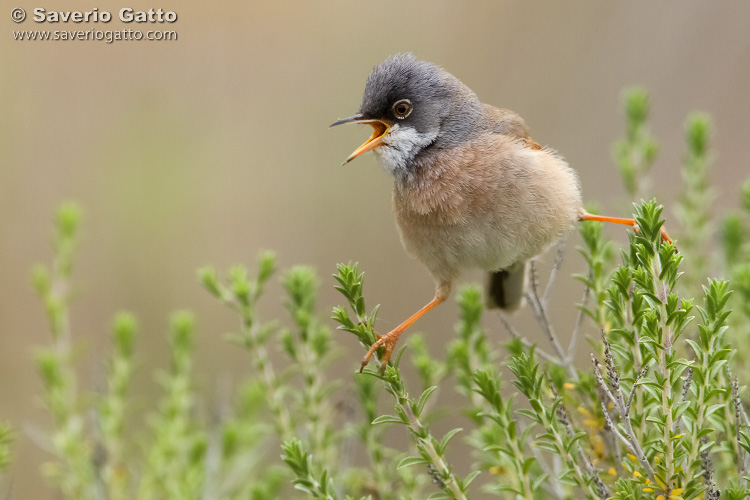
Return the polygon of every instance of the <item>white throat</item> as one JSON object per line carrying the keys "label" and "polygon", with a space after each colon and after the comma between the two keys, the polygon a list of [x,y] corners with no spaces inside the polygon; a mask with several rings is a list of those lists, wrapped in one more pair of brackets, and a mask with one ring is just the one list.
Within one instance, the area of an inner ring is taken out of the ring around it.
{"label": "white throat", "polygon": [[411,127],[402,127],[398,124],[394,124],[382,138],[382,145],[373,150],[377,155],[382,166],[389,172],[396,177],[401,179],[410,177],[411,173],[407,166],[412,161],[419,151],[426,147],[433,142],[437,136],[437,132],[433,133],[420,133],[415,129]]}

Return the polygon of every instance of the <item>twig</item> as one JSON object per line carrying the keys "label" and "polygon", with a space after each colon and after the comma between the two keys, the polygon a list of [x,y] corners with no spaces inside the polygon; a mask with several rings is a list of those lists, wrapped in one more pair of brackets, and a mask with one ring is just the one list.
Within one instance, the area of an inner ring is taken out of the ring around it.
{"label": "twig", "polygon": [[642,369],[639,373],[634,381],[626,403],[625,412],[629,414],[635,394],[637,385],[640,380],[648,373],[648,366],[642,368]]}
{"label": "twig", "polygon": [[702,450],[700,454],[701,462],[701,467],[703,470],[703,475],[704,483],[707,487],[704,499],[709,500],[718,500],[720,497],[720,493],[716,485],[714,478],[714,472],[713,461],[710,454],[710,447],[707,446],[708,442],[708,435],[703,435],[700,440]]}
{"label": "twig", "polygon": [[577,343],[577,339],[584,319],[584,310],[590,295],[590,288],[587,286],[584,290],[574,328],[571,337],[568,349],[567,358],[568,362],[572,363],[575,352],[575,348]]}
{"label": "twig", "polygon": [[611,418],[603,401],[600,402],[603,413],[606,425],[611,432],[617,437],[629,448],[631,448],[631,444],[629,440],[618,430],[612,421]]}
{"label": "twig", "polygon": [[528,348],[535,347],[535,353],[546,360],[555,364],[562,366],[563,364],[561,360],[541,349],[519,333],[508,320],[502,312],[499,312],[500,318],[504,326],[513,338],[519,339],[524,346]]}
{"label": "twig", "polygon": [[593,353],[592,352],[591,358],[594,368],[595,374],[597,381],[602,389],[608,397],[612,402],[616,409],[617,407],[618,409],[619,401],[611,391],[608,385],[604,380],[602,375],[600,365]]}
{"label": "twig", "polygon": [[683,387],[681,395],[681,402],[686,400],[692,382],[694,371],[692,367],[688,367],[686,371],[686,375],[683,381]]}
{"label": "twig", "polygon": [[549,296],[551,292],[554,281],[563,261],[567,245],[567,239],[563,238],[558,245],[556,254],[552,269],[551,270],[545,290],[541,300],[542,304],[546,307],[548,303]]}
{"label": "twig", "polygon": [[[540,449],[535,446],[530,446],[531,450],[544,474],[551,478],[554,478],[558,476],[559,472],[554,470],[547,462],[544,455],[541,453]],[[565,490],[559,481],[551,481],[551,487],[545,480],[544,485],[545,491],[549,494],[554,496],[559,499],[566,498]],[[522,428],[520,425],[521,421],[519,420],[517,424],[519,428],[519,435]],[[556,456],[553,458],[560,458]]]}
{"label": "twig", "polygon": [[597,381],[607,395],[612,401],[615,408],[620,416],[627,435],[627,442],[628,446],[635,455],[641,465],[647,472],[652,482],[656,482],[654,471],[647,459],[635,435],[630,419],[629,412],[626,412],[626,406],[619,387],[615,396],[603,379],[599,362],[592,352],[591,356]]}
{"label": "twig", "polygon": [[732,373],[728,367],[727,370],[730,380],[731,392],[735,421],[735,429],[736,447],[738,455],[738,471],[741,478],[746,476],[745,461],[745,452],[741,445],[741,415],[742,405],[739,394],[739,386],[737,378]]}
{"label": "twig", "polygon": [[578,374],[574,367],[566,355],[554,330],[547,314],[546,310],[539,297],[537,283],[537,279],[535,261],[530,261],[530,282],[531,284],[530,291],[526,293],[527,298],[532,306],[533,311],[537,321],[548,338],[554,349],[556,354],[561,361],[561,365],[566,368],[569,374],[574,381],[578,381]]}
{"label": "twig", "polygon": [[[583,450],[579,445],[578,448],[578,454],[584,469],[585,473],[589,475],[596,488],[595,492],[602,499],[606,499],[612,495],[611,491],[600,478],[598,469],[593,464],[589,456]],[[556,412],[558,421],[563,425],[569,437],[574,437],[576,433],[571,424],[567,409],[561,400],[557,407]],[[555,398],[559,397],[557,389],[548,374],[547,376],[548,382]]]}
{"label": "twig", "polygon": [[[683,378],[683,386],[682,388],[680,402],[686,401],[692,382],[694,371],[692,367],[688,367],[685,375]],[[682,424],[683,416],[680,416],[675,424],[675,433],[680,429]],[[633,389],[635,389],[635,385],[634,383]]]}
{"label": "twig", "polygon": [[624,469],[622,465],[622,455],[620,447],[618,444],[618,434],[621,435],[618,429],[615,428],[612,422],[612,417],[607,406],[603,404],[603,391],[600,387],[599,392],[599,397],[601,406],[604,414],[605,420],[604,432],[605,432],[604,438],[607,439],[608,443],[607,448],[613,451],[615,460],[613,461],[621,475],[624,474]]}

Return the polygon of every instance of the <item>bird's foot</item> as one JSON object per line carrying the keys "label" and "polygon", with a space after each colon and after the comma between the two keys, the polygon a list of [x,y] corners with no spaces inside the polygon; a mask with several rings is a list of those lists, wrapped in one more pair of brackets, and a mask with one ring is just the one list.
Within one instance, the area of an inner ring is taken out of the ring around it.
{"label": "bird's foot", "polygon": [[385,350],[381,360],[381,374],[384,373],[389,360],[402,331],[397,328],[384,336],[378,335],[377,340],[373,343],[364,357],[361,363],[360,373],[362,372],[372,356],[381,346],[385,348]]}
{"label": "bird's foot", "polygon": [[671,238],[669,236],[665,227],[663,225],[661,228],[661,234],[662,240],[663,240],[671,244],[673,244],[673,242]]}
{"label": "bird's foot", "polygon": [[373,343],[364,357],[361,364],[360,374],[375,352],[382,346],[385,351],[381,360],[381,374],[384,373],[389,359],[401,334],[410,327],[413,323],[427,312],[445,300],[450,290],[450,282],[444,282],[439,285],[438,290],[438,294],[426,305],[403,322],[393,330],[384,336],[377,335],[377,340]]}

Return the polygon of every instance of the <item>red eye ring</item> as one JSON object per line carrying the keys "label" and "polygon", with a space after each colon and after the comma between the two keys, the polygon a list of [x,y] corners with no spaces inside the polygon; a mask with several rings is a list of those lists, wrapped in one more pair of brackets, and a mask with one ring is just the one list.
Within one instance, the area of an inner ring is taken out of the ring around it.
{"label": "red eye ring", "polygon": [[392,109],[394,114],[398,119],[402,119],[406,118],[410,114],[412,110],[412,106],[411,102],[407,99],[403,99],[398,101],[393,105]]}

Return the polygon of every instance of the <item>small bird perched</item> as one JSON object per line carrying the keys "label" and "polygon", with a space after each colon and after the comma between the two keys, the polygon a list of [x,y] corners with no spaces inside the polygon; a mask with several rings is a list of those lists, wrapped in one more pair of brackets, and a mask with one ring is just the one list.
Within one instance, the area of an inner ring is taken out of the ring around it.
{"label": "small bird perched", "polygon": [[335,122],[331,126],[353,123],[371,125],[374,130],[372,137],[350,155],[343,164],[372,149],[383,167],[394,176],[393,205],[403,247],[427,267],[436,282],[435,296],[429,303],[372,345],[362,361],[362,370],[378,347],[386,348],[381,364],[384,369],[400,335],[420,317],[448,298],[453,282],[463,270],[478,268],[489,272],[488,300],[490,306],[512,311],[520,306],[524,293],[526,262],[563,237],[577,220],[598,220],[635,226],[635,220],[590,215],[583,208],[577,176],[561,156],[533,141],[523,119],[511,111],[483,104],[467,86],[437,65],[420,60],[411,54],[397,54],[375,67],[367,79],[359,114]]}

